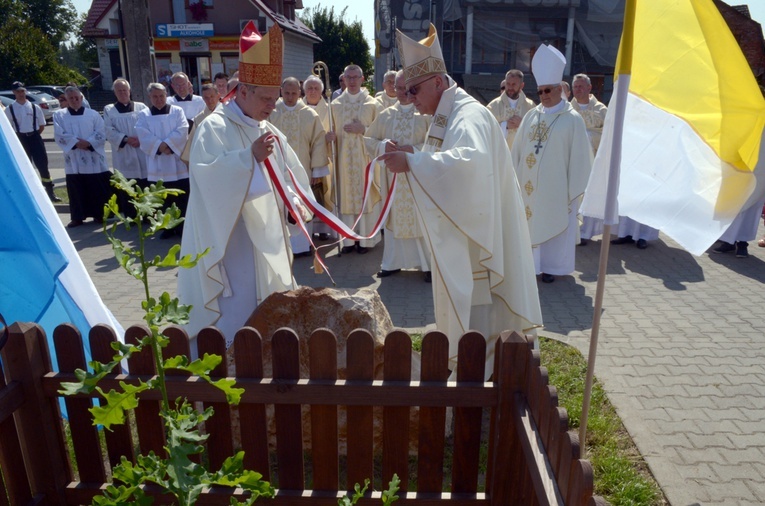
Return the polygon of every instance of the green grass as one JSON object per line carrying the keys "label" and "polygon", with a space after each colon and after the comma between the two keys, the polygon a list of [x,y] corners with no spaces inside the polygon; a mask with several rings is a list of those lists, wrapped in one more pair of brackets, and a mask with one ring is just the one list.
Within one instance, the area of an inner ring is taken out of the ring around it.
{"label": "green grass", "polygon": [[[595,494],[602,496],[615,506],[624,505],[658,505],[667,504],[660,489],[597,379],[593,385],[587,435],[587,457],[593,466]],[[587,369],[586,359],[575,348],[551,339],[540,338],[541,362],[548,371],[550,384],[557,388],[560,405],[568,411],[570,428],[578,430],[580,424],[584,387]]]}

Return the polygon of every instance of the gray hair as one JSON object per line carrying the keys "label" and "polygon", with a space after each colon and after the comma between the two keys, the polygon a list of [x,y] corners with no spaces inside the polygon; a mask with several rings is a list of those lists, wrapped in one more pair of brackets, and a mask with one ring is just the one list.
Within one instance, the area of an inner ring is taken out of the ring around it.
{"label": "gray hair", "polygon": [[348,71],[355,70],[359,71],[362,75],[363,78],[363,71],[360,66],[355,64],[352,64],[345,67],[343,73],[343,77]]}
{"label": "gray hair", "polygon": [[120,78],[115,79],[113,83],[113,87],[118,84],[120,83],[125,84],[130,90],[130,83],[125,79],[120,77]]}
{"label": "gray hair", "polygon": [[573,77],[572,82],[576,81],[577,80],[585,80],[589,86],[590,84],[591,86],[591,80],[588,75],[587,75],[583,73],[579,73],[581,74],[577,74]]}
{"label": "gray hair", "polygon": [[167,94],[167,90],[165,86],[161,83],[153,82],[148,85],[147,90],[147,94],[151,94],[152,90],[160,90],[166,94]]}
{"label": "gray hair", "polygon": [[384,75],[383,80],[385,80],[392,76],[395,80],[396,71],[394,70],[387,70]]}
{"label": "gray hair", "polygon": [[297,78],[293,77],[287,77],[282,81],[281,85],[283,88],[285,84],[294,84],[300,87],[300,82]]}
{"label": "gray hair", "polygon": [[81,96],[82,96],[82,92],[81,91],[78,87],[74,86],[67,86],[64,92],[67,96],[71,93],[75,93]]}
{"label": "gray hair", "polygon": [[177,72],[172,75],[171,80],[173,80],[177,78],[182,78],[187,81],[189,80],[187,75],[183,72]]}
{"label": "gray hair", "polygon": [[517,69],[512,69],[506,72],[505,79],[506,79],[510,77],[514,77],[519,78],[520,80],[524,80],[524,76],[523,72]]}
{"label": "gray hair", "polygon": [[201,92],[212,89],[216,91],[217,93],[217,89],[214,84],[210,83],[206,83],[202,85]]}
{"label": "gray hair", "polygon": [[304,80],[303,85],[303,89],[305,92],[305,88],[309,81],[311,82],[315,81],[319,83],[321,87],[321,90],[324,91],[324,84],[320,78],[318,76],[314,75],[310,75]]}

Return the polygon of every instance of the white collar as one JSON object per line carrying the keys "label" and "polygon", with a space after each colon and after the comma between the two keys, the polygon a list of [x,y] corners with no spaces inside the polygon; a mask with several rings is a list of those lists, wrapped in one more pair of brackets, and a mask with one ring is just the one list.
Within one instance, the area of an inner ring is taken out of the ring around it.
{"label": "white collar", "polygon": [[232,113],[246,125],[256,128],[260,128],[261,122],[254,119],[244,114],[244,113],[238,105],[235,99],[229,101],[227,105],[230,109]]}
{"label": "white collar", "polygon": [[297,102],[294,106],[289,107],[291,106],[286,105],[286,103],[282,102],[282,104],[287,111],[293,111],[297,108],[298,104]]}
{"label": "white collar", "polygon": [[561,100],[558,104],[550,108],[548,108],[544,106],[542,106],[542,112],[546,114],[552,114],[560,112],[566,107],[567,101],[563,100]]}

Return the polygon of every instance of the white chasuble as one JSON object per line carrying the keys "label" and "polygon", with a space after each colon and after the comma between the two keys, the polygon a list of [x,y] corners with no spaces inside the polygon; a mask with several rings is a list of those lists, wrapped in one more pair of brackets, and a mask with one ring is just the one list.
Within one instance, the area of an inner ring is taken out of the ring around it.
{"label": "white chasuble", "polygon": [[292,108],[288,108],[281,100],[267,120],[285,135],[290,145],[296,153],[309,178],[328,176],[328,160],[325,137],[325,130],[317,113],[311,108],[305,105],[300,101]]}
{"label": "white chasuble", "polygon": [[139,102],[131,102],[132,106],[130,111],[121,113],[116,104],[110,104],[104,107],[103,116],[107,138],[112,147],[112,159],[114,169],[118,170],[128,179],[147,179],[146,155],[139,148],[133,147],[123,141],[125,137],[137,137],[135,127],[139,113],[149,108],[144,104]]}
{"label": "white chasuble", "polygon": [[536,246],[562,233],[569,225],[569,215],[574,199],[583,194],[589,178],[593,157],[583,120],[567,102],[562,102],[559,112],[545,113],[541,105],[529,112],[523,119],[511,151],[512,159],[520,186],[532,245]]}
{"label": "white chasuble", "polygon": [[[140,143],[140,149],[146,154],[148,179],[150,181],[162,180],[166,182],[173,182],[189,177],[189,170],[180,158],[187,142],[189,129],[188,124],[183,111],[180,107],[167,104],[163,110],[168,110],[165,114],[152,114],[153,108],[142,111],[136,123],[136,130]],[[159,153],[159,147],[163,142],[172,150],[171,154]]]}
{"label": "white chasuble", "polygon": [[[69,108],[55,112],[53,116],[55,142],[61,147],[64,154],[65,170],[66,175],[81,174],[96,174],[109,171],[105,151],[106,135],[104,121],[99,113],[91,109],[81,107],[78,113],[72,115]],[[80,149],[74,147],[80,139],[88,141],[91,145],[91,149]]]}
{"label": "white chasuble", "polygon": [[450,361],[456,360],[458,339],[468,330],[475,329],[487,336],[487,378],[492,370],[494,345],[500,332],[510,330],[526,333],[541,325],[542,321],[528,231],[524,218],[522,201],[504,137],[497,122],[485,107],[453,84],[441,97],[422,152],[406,155],[410,171],[407,175],[432,253],[433,286],[436,326],[450,338]]}
{"label": "white chasuble", "polygon": [[[366,89],[362,89],[355,96],[345,91],[331,103],[335,132],[337,136],[337,155],[338,159],[337,176],[339,190],[340,218],[351,227],[362,209],[362,200],[364,188],[364,172],[369,160],[364,145],[363,134],[348,133],[343,130],[344,126],[357,120],[366,128],[373,122],[377,115],[377,106],[374,98],[370,97]],[[370,195],[362,217],[359,222],[357,232],[362,235],[368,235],[373,229],[374,223],[379,215],[381,204],[379,173],[376,172]],[[378,236],[369,240],[363,241],[361,245],[366,247],[373,246],[380,241]]]}
{"label": "white chasuble", "polygon": [[516,116],[522,118],[535,106],[534,102],[526,97],[522,90],[514,104],[504,92],[498,97],[491,101],[487,106],[492,114],[500,124],[502,132],[504,133],[508,148],[512,148],[518,129],[508,128],[507,124],[508,120]]}
{"label": "white chasuble", "polygon": [[291,167],[301,186],[308,189],[309,183],[297,157],[282,134],[267,122],[258,122],[244,116],[234,100],[205,119],[199,126],[191,152],[190,163],[190,195],[181,250],[182,255],[198,253],[210,248],[209,252],[193,269],[180,269],[178,276],[178,294],[182,303],[193,305],[187,330],[194,337],[204,326],[217,325],[225,332],[229,344],[234,338],[233,332],[243,325],[257,305],[272,292],[291,290],[297,287],[292,274],[292,254],[287,237],[286,219],[283,202],[274,190],[262,164],[256,163],[251,152],[251,143],[265,133],[272,133],[280,138],[283,151],[277,147],[269,158],[277,171],[281,171],[291,192],[291,183],[285,168]]}
{"label": "white chasuble", "polygon": [[384,110],[398,103],[398,100],[396,96],[391,97],[387,95],[387,94],[384,90],[382,93],[375,96],[375,99],[377,103],[378,114]]}
{"label": "white chasuble", "polygon": [[583,119],[587,128],[587,132],[594,154],[596,154],[599,146],[606,115],[607,111],[607,107],[590,94],[589,99],[589,103],[583,107],[575,98],[571,103],[575,111],[578,112]]}

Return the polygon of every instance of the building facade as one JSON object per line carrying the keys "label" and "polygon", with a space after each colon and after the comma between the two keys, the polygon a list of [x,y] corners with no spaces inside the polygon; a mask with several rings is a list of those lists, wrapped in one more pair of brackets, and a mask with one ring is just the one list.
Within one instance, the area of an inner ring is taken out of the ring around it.
{"label": "building facade", "polygon": [[[449,73],[472,95],[486,103],[499,95],[499,83],[507,70],[515,68],[525,72],[527,84],[524,90],[534,99],[536,86],[531,75],[530,63],[535,49],[542,43],[553,45],[566,56],[567,64],[563,77],[568,80],[577,73],[587,73],[592,80],[594,94],[603,101],[609,99],[613,86],[613,73],[621,37],[625,0],[375,0],[376,34],[376,81],[381,80],[385,69],[397,68],[399,62],[394,34],[396,27],[414,39],[425,37],[430,22],[436,26]],[[718,0],[714,0],[746,53],[749,46],[752,53],[759,51],[763,43],[762,30],[759,24],[751,20],[745,7],[730,7]],[[763,63],[756,64],[747,56],[759,82],[765,70]]]}
{"label": "building facade", "polygon": [[[174,72],[183,71],[189,76],[198,94],[203,83],[208,82],[219,72],[225,72],[230,76],[238,69],[239,37],[242,29],[249,20],[253,20],[264,35],[273,24],[278,24],[284,32],[284,76],[293,75],[302,79],[311,73],[313,61],[313,46],[321,40],[295,16],[295,11],[302,8],[302,0],[147,0],[147,13],[151,33],[152,61],[146,63],[152,65],[156,81],[167,83]],[[83,32],[83,36],[95,38],[97,47],[103,89],[111,89],[112,81],[118,77],[126,77],[126,41],[122,35],[122,16],[137,14],[126,11],[124,0],[93,0]]]}

